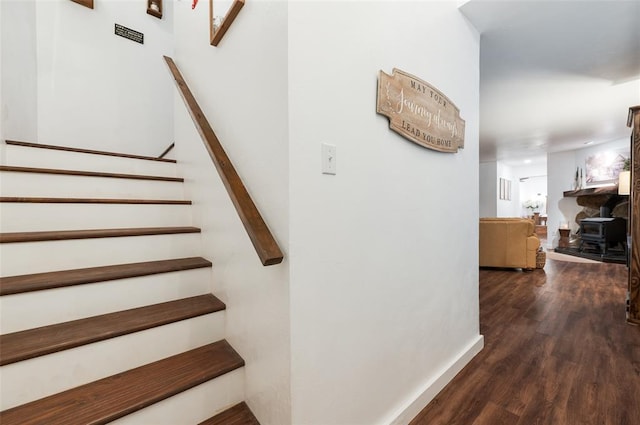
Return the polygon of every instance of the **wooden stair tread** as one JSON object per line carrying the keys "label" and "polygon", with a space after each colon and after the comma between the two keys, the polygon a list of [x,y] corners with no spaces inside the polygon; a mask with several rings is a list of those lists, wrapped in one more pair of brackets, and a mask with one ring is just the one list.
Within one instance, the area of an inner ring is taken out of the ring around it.
{"label": "wooden stair tread", "polygon": [[243,366],[245,362],[226,341],[222,340],[196,349],[118,374],[35,401],[0,412],[0,424],[9,425],[44,423],[51,425],[69,425],[104,424],[174,395]]}
{"label": "wooden stair tread", "polygon": [[147,175],[104,172],[99,172],[76,170],[60,169],[40,168],[16,166],[0,165],[0,171],[11,172],[37,173],[44,174],[68,175],[77,176],[99,177],[127,179],[173,182],[184,182],[184,178]]}
{"label": "wooden stair tread", "polygon": [[106,281],[193,269],[213,266],[211,262],[201,257],[190,257],[186,258],[143,262],[86,268],[4,277],[0,277],[0,295],[7,295],[70,286]]}
{"label": "wooden stair tread", "polygon": [[108,198],[69,198],[47,197],[0,197],[0,203],[73,203],[86,204],[90,203],[97,204],[142,204],[165,205],[191,205],[193,201],[185,200],[148,199],[130,199]]}
{"label": "wooden stair tread", "polygon": [[139,228],[98,229],[80,230],[48,231],[26,232],[18,232],[0,233],[0,243],[5,243],[28,242],[96,238],[138,236],[189,233],[196,233],[201,232],[199,228],[186,226],[188,227],[161,227]]}
{"label": "wooden stair tread", "polygon": [[70,147],[53,145],[19,141],[11,140],[5,140],[6,144],[10,145],[37,148],[56,150],[81,153],[128,158],[161,162],[176,163],[176,160],[163,158],[157,158],[153,157],[130,154],[105,151]]}
{"label": "wooden stair tread", "polygon": [[245,402],[242,402],[202,422],[197,425],[260,425],[257,419],[253,414]]}
{"label": "wooden stair tread", "polygon": [[211,294],[207,294],[107,314],[16,332],[0,336],[0,365],[4,365],[120,336],[219,311],[225,309],[224,303]]}

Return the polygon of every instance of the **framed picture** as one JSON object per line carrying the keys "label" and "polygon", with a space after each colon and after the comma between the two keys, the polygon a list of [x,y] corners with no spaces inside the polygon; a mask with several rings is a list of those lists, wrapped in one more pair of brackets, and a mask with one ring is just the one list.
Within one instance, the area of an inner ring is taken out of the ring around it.
{"label": "framed picture", "polygon": [[70,0],[72,1],[82,5],[89,8],[93,9],[94,7],[94,0]]}
{"label": "framed picture", "polygon": [[619,173],[623,169],[625,161],[630,157],[629,152],[621,150],[617,151],[616,150],[598,152],[586,158],[585,163],[586,174],[585,179],[586,186],[600,186],[617,182]]}
{"label": "framed picture", "polygon": [[245,0],[215,0],[215,6],[214,4],[214,0],[209,0],[210,4],[209,12],[210,22],[210,44],[217,47],[221,40],[233,22],[244,5]]}
{"label": "framed picture", "polygon": [[499,178],[499,199],[502,200],[511,200],[511,181],[503,178]]}

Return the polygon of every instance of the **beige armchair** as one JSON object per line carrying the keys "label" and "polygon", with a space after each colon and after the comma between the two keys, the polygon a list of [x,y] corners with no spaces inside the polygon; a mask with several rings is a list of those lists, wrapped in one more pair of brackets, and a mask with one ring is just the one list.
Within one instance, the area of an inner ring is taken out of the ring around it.
{"label": "beige armchair", "polygon": [[484,267],[495,267],[531,269],[536,268],[536,254],[540,245],[540,241],[534,232],[535,226],[533,220],[521,218],[481,218],[479,232],[479,266]]}

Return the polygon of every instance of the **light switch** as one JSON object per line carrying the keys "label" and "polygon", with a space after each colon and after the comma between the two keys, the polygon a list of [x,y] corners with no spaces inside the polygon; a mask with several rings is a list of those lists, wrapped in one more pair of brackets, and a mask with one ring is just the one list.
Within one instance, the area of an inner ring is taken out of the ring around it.
{"label": "light switch", "polygon": [[336,175],[336,145],[322,144],[322,173],[327,174]]}

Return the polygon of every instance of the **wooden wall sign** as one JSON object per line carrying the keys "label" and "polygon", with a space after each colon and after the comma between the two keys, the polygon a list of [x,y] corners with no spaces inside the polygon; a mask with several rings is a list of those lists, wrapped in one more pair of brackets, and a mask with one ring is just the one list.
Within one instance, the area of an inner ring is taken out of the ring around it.
{"label": "wooden wall sign", "polygon": [[126,27],[122,25],[115,23],[114,30],[114,34],[136,42],[144,45],[144,34],[142,33]]}
{"label": "wooden wall sign", "polygon": [[422,146],[439,151],[453,153],[464,147],[465,122],[460,116],[459,110],[448,97],[431,85],[412,75],[398,69],[394,68],[391,76],[380,70],[377,98],[377,112],[389,118],[390,128],[406,138]]}

